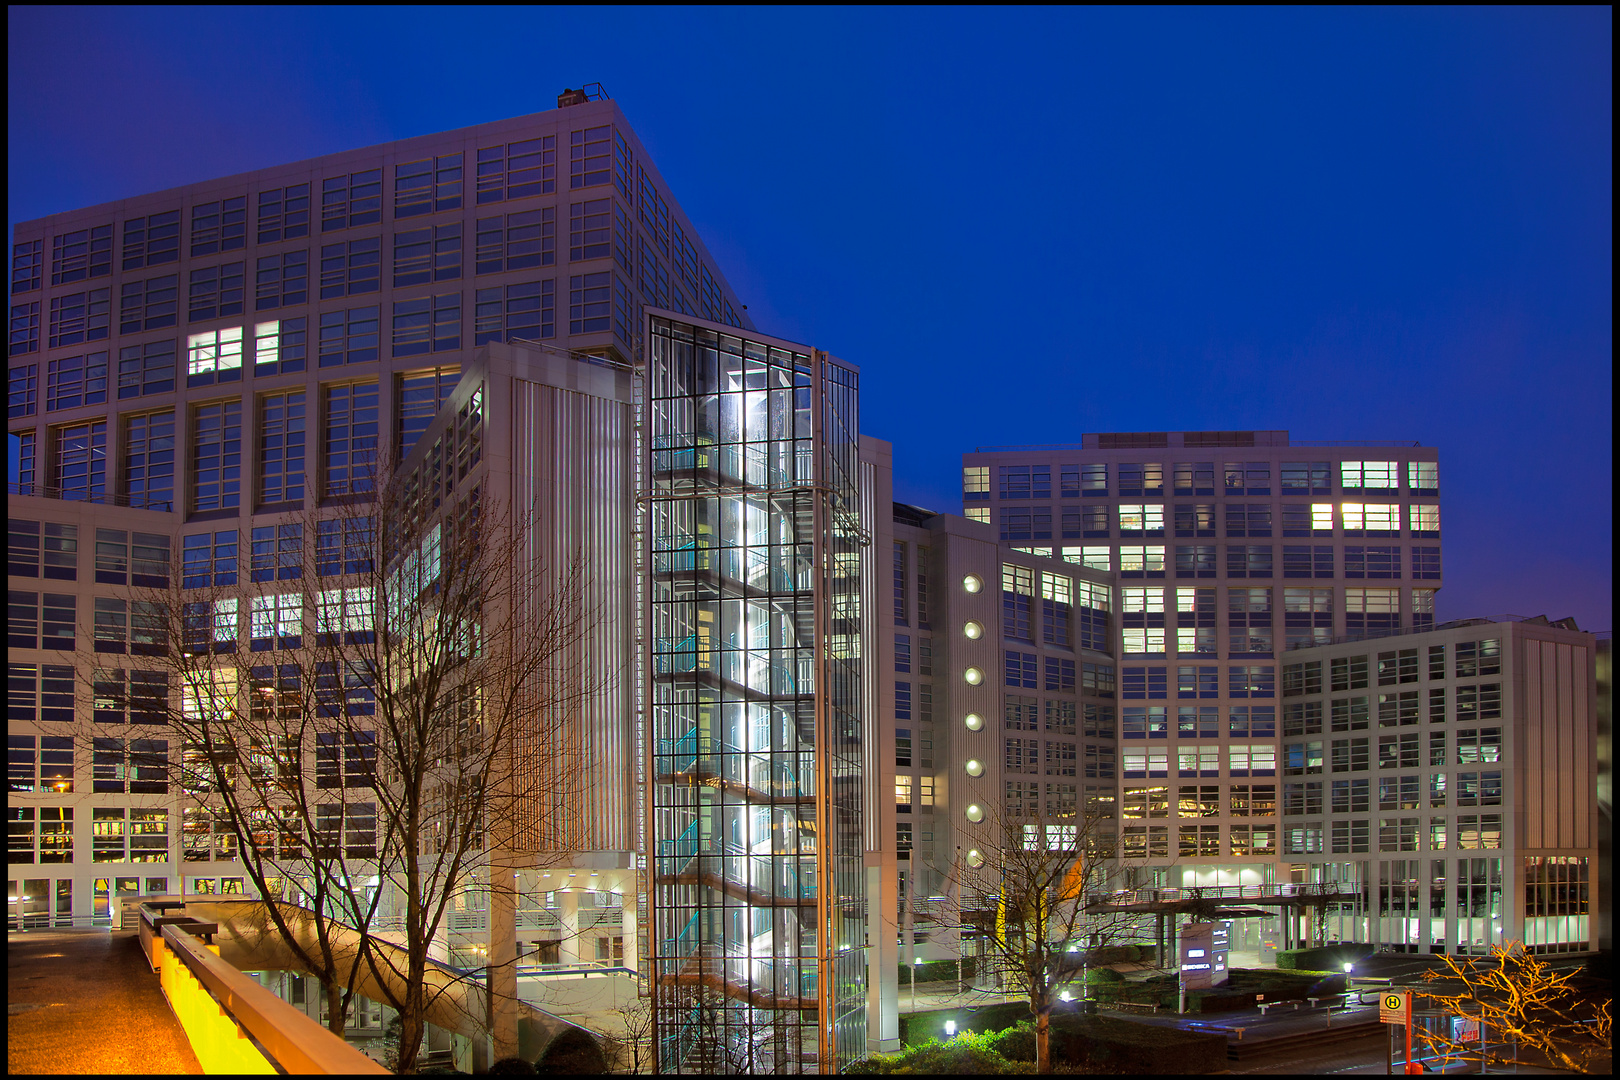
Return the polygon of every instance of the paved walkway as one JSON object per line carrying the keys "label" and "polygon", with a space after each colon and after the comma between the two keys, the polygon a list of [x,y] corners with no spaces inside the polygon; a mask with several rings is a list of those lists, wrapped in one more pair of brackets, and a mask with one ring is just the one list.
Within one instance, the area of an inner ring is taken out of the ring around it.
{"label": "paved walkway", "polygon": [[8,934],[8,1072],[29,1074],[136,1075],[198,1073],[202,1071],[132,931],[80,930],[46,930]]}

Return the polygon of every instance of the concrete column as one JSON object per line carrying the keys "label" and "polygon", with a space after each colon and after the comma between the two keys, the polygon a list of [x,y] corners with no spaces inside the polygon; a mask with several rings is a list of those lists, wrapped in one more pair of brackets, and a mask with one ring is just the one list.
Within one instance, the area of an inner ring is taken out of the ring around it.
{"label": "concrete column", "polygon": [[565,965],[578,965],[581,961],[582,947],[577,893],[570,891],[558,891],[558,915],[562,925],[562,936],[559,946],[559,961]]}
{"label": "concrete column", "polygon": [[869,853],[868,860],[883,860],[866,868],[868,927],[868,1051],[874,1053],[895,1053],[901,1049],[898,1030],[898,923],[896,917],[898,899],[896,867],[890,854]]}
{"label": "concrete column", "polygon": [[639,971],[638,950],[638,899],[636,891],[634,870],[625,872],[621,902],[624,966]]}
{"label": "concrete column", "polygon": [[516,961],[516,877],[511,861],[501,853],[492,853],[490,860],[490,884],[488,905],[489,931],[489,946],[487,976],[488,998],[488,1014],[486,1022],[490,1035],[492,1061],[518,1055],[518,997]]}

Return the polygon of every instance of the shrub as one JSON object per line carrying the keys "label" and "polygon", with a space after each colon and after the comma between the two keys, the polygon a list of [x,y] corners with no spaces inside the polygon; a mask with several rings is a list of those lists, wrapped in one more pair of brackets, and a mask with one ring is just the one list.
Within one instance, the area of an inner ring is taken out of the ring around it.
{"label": "shrub", "polygon": [[1343,943],[1323,947],[1278,951],[1277,956],[1277,967],[1284,970],[1297,969],[1342,972],[1342,965],[1346,962],[1354,962],[1371,956],[1376,948],[1371,944]]}
{"label": "shrub", "polygon": [[1022,1021],[1013,1027],[987,1037],[988,1047],[1010,1061],[1019,1062],[1034,1062],[1037,1058],[1036,1032],[1033,1019]]}
{"label": "shrub", "polygon": [[1009,1002],[976,1007],[940,1010],[903,1014],[899,1018],[899,1033],[902,1043],[908,1047],[922,1045],[943,1035],[945,1021],[955,1021],[958,1031],[999,1032],[1031,1017],[1027,1001],[1014,1000]]}
{"label": "shrub", "polygon": [[946,1042],[932,1039],[894,1055],[883,1055],[852,1064],[846,1071],[866,1075],[939,1075],[984,1074],[998,1075],[1030,1073],[1032,1069],[1023,1062],[1010,1060],[988,1047],[993,1037],[965,1032]]}

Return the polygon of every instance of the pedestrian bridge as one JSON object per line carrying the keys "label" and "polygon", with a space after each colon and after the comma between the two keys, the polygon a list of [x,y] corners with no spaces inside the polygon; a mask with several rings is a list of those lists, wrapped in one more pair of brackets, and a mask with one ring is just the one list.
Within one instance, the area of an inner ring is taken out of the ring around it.
{"label": "pedestrian bridge", "polygon": [[[294,1069],[274,1055],[276,1050],[294,1059],[307,1054],[314,1036],[300,1024],[296,1034],[286,1028],[297,1023],[263,998],[285,1005],[241,972],[282,970],[315,975],[277,929],[263,900],[187,897],[139,904],[142,943],[155,970],[162,972],[170,1002],[191,1036],[191,1025],[171,986],[183,987],[187,996],[195,996],[189,980],[197,981],[250,1040],[269,1051],[270,1065],[282,1071],[352,1072],[367,1059],[351,1050],[358,1062],[339,1053],[348,1047],[333,1036],[327,1060],[317,1056]],[[430,959],[425,972],[426,1023],[449,1033],[463,1052],[457,1056],[477,1072],[489,1067],[490,1008],[482,972],[463,971]],[[378,1002],[404,996],[405,948],[372,934],[367,944],[379,960],[374,964],[360,961],[363,935],[353,928],[327,920],[326,929],[337,964],[338,981],[347,985],[352,976],[356,992]],[[592,1060],[607,1070],[599,1042],[591,1032],[523,1001],[517,1001],[518,1055],[535,1064],[562,1052]],[[280,903],[283,920],[306,954],[319,955],[315,917],[308,908]],[[192,1038],[200,1061],[207,1054]],[[309,1019],[286,1005],[295,1018]],[[201,943],[199,937],[211,938],[211,948]],[[316,1031],[330,1035],[325,1029],[310,1021]]]}

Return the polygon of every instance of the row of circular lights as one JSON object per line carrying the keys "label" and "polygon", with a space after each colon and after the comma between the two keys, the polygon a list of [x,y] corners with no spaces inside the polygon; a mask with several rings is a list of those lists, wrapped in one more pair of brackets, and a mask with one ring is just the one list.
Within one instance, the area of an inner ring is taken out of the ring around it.
{"label": "row of circular lights", "polygon": [[[971,640],[977,640],[983,636],[984,628],[980,622],[968,619],[963,628],[964,636]],[[983,589],[983,581],[978,575],[968,574],[963,579],[963,589],[970,594],[977,594]],[[984,681],[984,673],[980,668],[969,666],[964,670],[964,679],[971,686],[981,685]],[[969,821],[976,824],[982,822],[986,816],[983,807],[976,803],[970,803],[964,812]],[[984,728],[984,719],[979,713],[968,712],[965,717],[965,725],[971,731],[978,732]],[[976,847],[966,853],[966,861],[970,868],[980,868],[984,863],[983,854]],[[965,764],[966,773],[972,777],[982,776],[984,772],[983,762],[971,757]]]}

